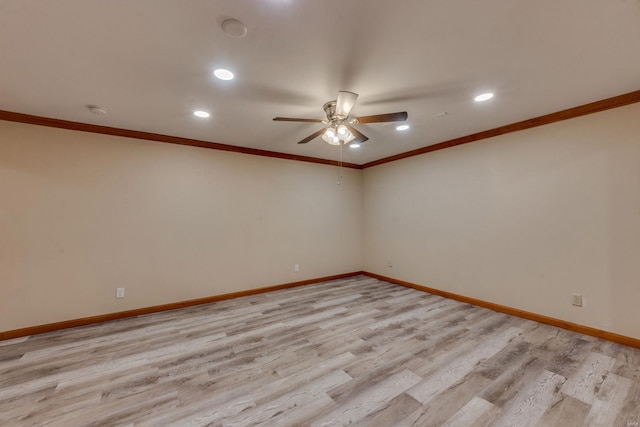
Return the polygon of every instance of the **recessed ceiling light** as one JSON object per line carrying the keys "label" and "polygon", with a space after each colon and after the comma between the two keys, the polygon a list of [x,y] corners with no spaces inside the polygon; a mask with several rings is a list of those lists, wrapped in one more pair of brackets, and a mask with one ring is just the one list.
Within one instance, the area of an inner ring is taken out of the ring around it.
{"label": "recessed ceiling light", "polygon": [[234,78],[234,74],[230,71],[226,69],[217,69],[214,71],[214,75],[218,78],[222,80],[231,80]]}
{"label": "recessed ceiling light", "polygon": [[194,115],[201,118],[206,118],[210,117],[210,113],[209,113],[205,111],[198,110],[193,112]]}
{"label": "recessed ceiling light", "polygon": [[353,143],[348,147],[353,148],[359,148],[361,145],[358,143]]}
{"label": "recessed ceiling light", "polygon": [[474,99],[476,102],[480,102],[488,100],[492,98],[493,98],[494,94],[492,93],[484,93],[475,97]]}
{"label": "recessed ceiling light", "polygon": [[404,131],[409,129],[410,127],[411,126],[404,124],[406,125],[400,125],[396,127],[396,130],[400,131]]}

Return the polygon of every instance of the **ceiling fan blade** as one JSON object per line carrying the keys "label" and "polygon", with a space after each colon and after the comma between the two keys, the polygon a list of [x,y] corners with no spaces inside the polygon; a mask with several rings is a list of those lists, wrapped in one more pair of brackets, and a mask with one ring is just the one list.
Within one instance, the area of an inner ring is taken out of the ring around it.
{"label": "ceiling fan blade", "polygon": [[349,116],[350,113],[355,104],[358,97],[358,94],[352,92],[344,91],[339,91],[336,104],[336,109],[335,113],[337,118],[343,119]]}
{"label": "ceiling fan blade", "polygon": [[280,117],[276,117],[272,119],[275,121],[286,121],[301,122],[322,123],[323,121],[324,120],[315,119],[295,118]]}
{"label": "ceiling fan blade", "polygon": [[391,113],[376,115],[357,117],[358,123],[362,124],[373,123],[388,122],[405,121],[408,117],[408,112],[397,112],[395,113]]}
{"label": "ceiling fan blade", "polygon": [[323,134],[325,130],[325,128],[324,128],[312,134],[298,142],[298,144],[305,144],[319,136]]}
{"label": "ceiling fan blade", "polygon": [[362,143],[368,140],[369,138],[363,134],[353,127],[352,126],[348,126],[348,128],[355,137],[356,138],[352,141],[358,143]]}

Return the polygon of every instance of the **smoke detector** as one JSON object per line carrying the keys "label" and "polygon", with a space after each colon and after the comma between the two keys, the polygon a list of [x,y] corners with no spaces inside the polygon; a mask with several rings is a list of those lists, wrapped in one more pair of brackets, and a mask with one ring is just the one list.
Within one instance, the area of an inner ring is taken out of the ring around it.
{"label": "smoke detector", "polygon": [[103,116],[107,114],[107,109],[93,105],[88,105],[87,108],[91,113],[96,115]]}
{"label": "smoke detector", "polygon": [[222,18],[219,24],[221,28],[228,36],[236,38],[240,38],[245,37],[248,31],[246,26],[240,21],[234,18]]}

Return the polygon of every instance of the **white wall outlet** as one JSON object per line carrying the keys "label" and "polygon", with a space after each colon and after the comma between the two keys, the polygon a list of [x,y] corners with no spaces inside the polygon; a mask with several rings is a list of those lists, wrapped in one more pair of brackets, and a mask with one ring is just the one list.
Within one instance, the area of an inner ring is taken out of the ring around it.
{"label": "white wall outlet", "polygon": [[124,298],[125,293],[124,292],[124,288],[117,288],[116,291],[116,298],[119,299]]}
{"label": "white wall outlet", "polygon": [[300,271],[300,267],[299,264],[294,264],[294,272],[298,272]]}
{"label": "white wall outlet", "polygon": [[393,263],[392,260],[388,260],[388,263],[387,264],[388,268],[392,268],[393,267]]}
{"label": "white wall outlet", "polygon": [[582,295],[578,294],[572,294],[572,305],[580,307],[582,307],[583,304],[582,299]]}

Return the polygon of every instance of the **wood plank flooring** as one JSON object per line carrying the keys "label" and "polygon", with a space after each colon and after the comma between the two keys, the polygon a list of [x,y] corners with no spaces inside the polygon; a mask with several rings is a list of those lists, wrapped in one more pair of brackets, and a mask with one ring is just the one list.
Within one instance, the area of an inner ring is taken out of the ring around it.
{"label": "wood plank flooring", "polygon": [[640,350],[532,322],[366,277],[362,276],[324,283],[0,342],[0,426],[206,425],[221,426],[281,425],[286,426],[521,426],[640,426]]}

